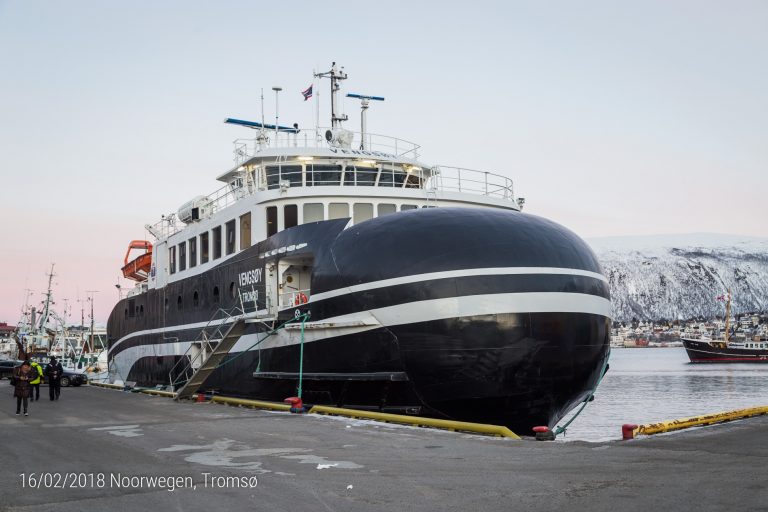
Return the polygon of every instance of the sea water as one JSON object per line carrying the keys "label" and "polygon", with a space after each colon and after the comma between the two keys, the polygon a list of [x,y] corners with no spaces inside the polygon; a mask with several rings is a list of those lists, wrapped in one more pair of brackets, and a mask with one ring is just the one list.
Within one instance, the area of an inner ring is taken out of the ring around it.
{"label": "sea water", "polygon": [[[690,364],[684,348],[612,348],[609,370],[595,393],[595,397],[567,429],[566,435],[557,439],[567,441],[602,441],[621,438],[621,425],[625,423],[642,424],[757,406],[768,406],[768,364]],[[572,411],[560,426],[576,411]]]}

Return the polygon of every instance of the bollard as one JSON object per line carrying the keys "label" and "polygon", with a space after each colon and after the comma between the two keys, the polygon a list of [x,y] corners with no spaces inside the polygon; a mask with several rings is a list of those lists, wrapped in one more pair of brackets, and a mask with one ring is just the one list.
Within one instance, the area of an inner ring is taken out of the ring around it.
{"label": "bollard", "polygon": [[624,424],[622,427],[622,438],[625,440],[632,439],[635,437],[635,433],[638,427],[637,425],[633,424]]}
{"label": "bollard", "polygon": [[301,397],[291,397],[284,399],[284,403],[289,404],[291,413],[296,413],[300,414],[305,412],[305,411]]}
{"label": "bollard", "polygon": [[551,441],[555,440],[555,436],[553,432],[546,426],[538,426],[533,428],[535,435],[535,439],[538,441]]}

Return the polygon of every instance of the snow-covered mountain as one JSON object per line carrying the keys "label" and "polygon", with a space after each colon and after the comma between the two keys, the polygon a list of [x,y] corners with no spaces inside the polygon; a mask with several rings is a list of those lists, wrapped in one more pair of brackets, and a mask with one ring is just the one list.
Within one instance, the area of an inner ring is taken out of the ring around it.
{"label": "snow-covered mountain", "polygon": [[587,240],[597,255],[609,280],[615,320],[628,322],[635,318],[639,320],[686,319],[697,317],[713,318],[724,313],[724,305],[715,298],[725,293],[730,286],[732,293],[732,307],[735,313],[768,310],[768,238],[763,238],[710,234],[675,235],[595,238]]}

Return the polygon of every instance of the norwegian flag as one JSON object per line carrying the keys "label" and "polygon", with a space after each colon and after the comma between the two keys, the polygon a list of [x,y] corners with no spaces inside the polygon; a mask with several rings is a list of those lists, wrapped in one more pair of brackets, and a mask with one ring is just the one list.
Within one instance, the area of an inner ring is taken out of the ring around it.
{"label": "norwegian flag", "polygon": [[301,92],[304,98],[304,101],[306,101],[313,96],[313,85],[310,85],[307,89]]}
{"label": "norwegian flag", "polygon": [[726,301],[727,297],[726,295],[720,295],[716,297],[717,302],[718,301]]}

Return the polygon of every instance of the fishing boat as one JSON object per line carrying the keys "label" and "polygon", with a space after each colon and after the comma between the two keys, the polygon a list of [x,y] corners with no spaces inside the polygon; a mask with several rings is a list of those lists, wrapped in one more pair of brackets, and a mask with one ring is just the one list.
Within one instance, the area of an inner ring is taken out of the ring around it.
{"label": "fishing boat", "polygon": [[425,163],[418,144],[368,132],[365,113],[383,96],[346,94],[353,101],[360,101],[361,131],[343,128],[349,117],[340,113],[339,93],[347,74],[334,63],[330,71],[315,74],[313,84],[301,94],[319,103],[319,84],[330,81],[331,126],[307,129],[280,125],[276,97],[274,125],[266,123],[263,112],[261,122],[230,118],[224,122],[255,131],[255,138],[235,140],[235,164],[217,178],[224,185],[212,194],[197,196],[146,228],[155,240],[130,242],[129,249],[143,251],[136,260],[124,259],[122,271],[135,285],[111,312],[107,326],[110,380],[142,386],[166,385],[186,397],[192,388],[234,396],[279,401],[296,396],[309,403],[506,425],[525,434],[535,425],[552,425],[590,396],[606,367],[609,350],[611,306],[607,281],[592,250],[573,232],[550,220],[522,212],[524,199],[515,195],[512,180],[499,174]]}
{"label": "fishing boat", "polygon": [[768,339],[757,337],[735,341],[731,339],[730,326],[731,302],[731,291],[729,288],[727,293],[717,298],[726,302],[725,325],[723,336],[719,338],[713,339],[702,336],[701,338],[681,338],[682,343],[685,348],[691,363],[768,363]]}

